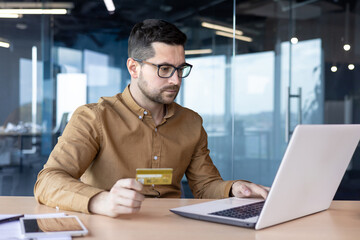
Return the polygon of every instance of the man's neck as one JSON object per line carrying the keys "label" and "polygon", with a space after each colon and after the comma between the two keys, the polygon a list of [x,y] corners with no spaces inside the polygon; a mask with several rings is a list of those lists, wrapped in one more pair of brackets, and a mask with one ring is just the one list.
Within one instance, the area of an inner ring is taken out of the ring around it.
{"label": "man's neck", "polygon": [[[130,93],[137,104],[151,113],[151,115],[154,121],[156,126],[160,124],[162,121],[166,113],[166,108],[165,104],[156,103],[151,101],[147,99],[137,99],[133,94],[131,90],[131,84],[130,87]],[[137,94],[137,96],[142,96],[139,94]],[[136,91],[134,88],[133,91]]]}
{"label": "man's neck", "polygon": [[153,110],[149,109],[149,110],[151,113],[151,114],[156,126],[158,126],[162,122],[165,115],[166,110],[166,106],[163,104],[161,104],[161,107],[154,109]]}

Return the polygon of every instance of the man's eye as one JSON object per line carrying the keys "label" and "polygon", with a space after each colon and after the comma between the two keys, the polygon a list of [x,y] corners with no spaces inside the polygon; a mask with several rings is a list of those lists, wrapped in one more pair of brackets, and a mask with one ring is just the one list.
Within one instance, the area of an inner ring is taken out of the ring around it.
{"label": "man's eye", "polygon": [[171,67],[169,66],[161,66],[160,69],[162,72],[167,72],[171,70]]}

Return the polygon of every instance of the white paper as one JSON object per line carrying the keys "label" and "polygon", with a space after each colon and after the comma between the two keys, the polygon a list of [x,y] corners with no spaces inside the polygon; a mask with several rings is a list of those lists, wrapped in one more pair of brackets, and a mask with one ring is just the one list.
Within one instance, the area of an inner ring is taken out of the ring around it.
{"label": "white paper", "polygon": [[[19,221],[12,221],[14,222],[2,223],[0,225],[0,230],[1,234],[0,235],[0,239],[20,239],[21,237],[20,230],[20,226]],[[5,215],[1,214],[0,217],[0,219],[8,218],[11,217],[16,216],[19,214],[11,215]]]}
{"label": "white paper", "polygon": [[26,214],[25,213],[24,218],[48,218],[59,217],[66,216],[66,214],[64,213],[51,213],[49,214]]}

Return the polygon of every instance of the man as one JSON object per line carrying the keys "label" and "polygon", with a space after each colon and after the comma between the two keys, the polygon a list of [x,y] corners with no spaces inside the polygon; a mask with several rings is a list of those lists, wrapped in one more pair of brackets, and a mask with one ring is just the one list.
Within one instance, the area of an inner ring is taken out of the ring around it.
{"label": "man", "polygon": [[[74,113],[43,169],[39,174],[34,190],[36,199],[40,202],[60,209],[95,213],[115,217],[121,214],[138,212],[145,197],[180,197],[180,183],[185,173],[195,198],[222,198],[231,196],[242,197],[267,197],[268,188],[245,181],[224,181],[210,159],[207,144],[207,136],[202,124],[202,118],[196,113],[173,102],[179,91],[182,79],[189,75],[192,65],[185,63],[184,46],[187,36],[169,22],[152,19],[135,25],[129,38],[127,67],[131,77],[131,82],[124,92],[113,97],[102,97],[97,104],[88,104],[77,109]],[[144,186],[135,180],[136,168],[174,168],[172,185]]]}

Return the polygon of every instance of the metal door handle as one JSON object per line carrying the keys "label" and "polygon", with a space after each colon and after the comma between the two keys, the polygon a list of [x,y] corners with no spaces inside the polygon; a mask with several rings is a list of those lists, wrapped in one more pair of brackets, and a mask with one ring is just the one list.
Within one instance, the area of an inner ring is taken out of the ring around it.
{"label": "metal door handle", "polygon": [[286,116],[285,127],[285,141],[288,143],[293,132],[290,125],[291,113],[291,98],[297,98],[298,100],[298,124],[301,124],[302,122],[302,89],[300,88],[298,88],[298,94],[291,94],[291,90],[289,86],[288,89],[287,108]]}

